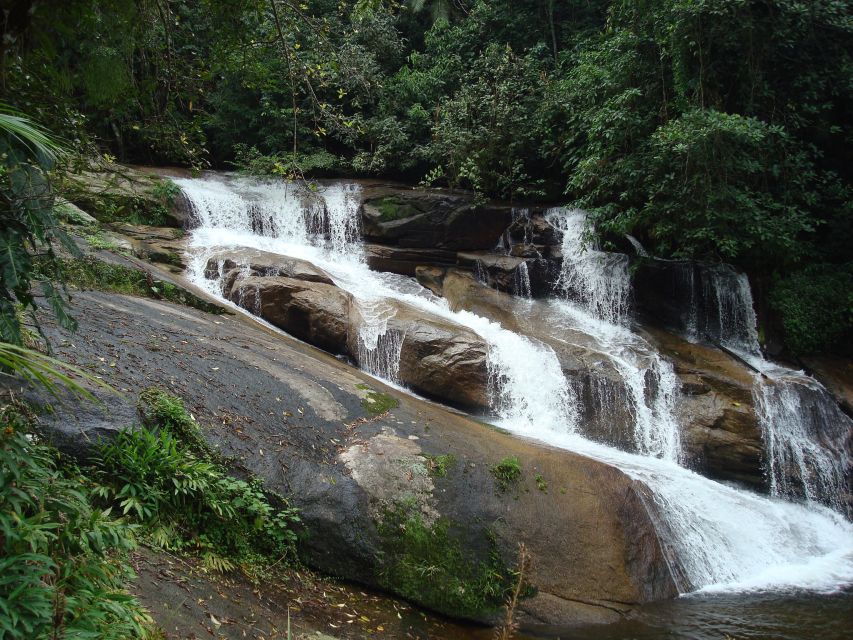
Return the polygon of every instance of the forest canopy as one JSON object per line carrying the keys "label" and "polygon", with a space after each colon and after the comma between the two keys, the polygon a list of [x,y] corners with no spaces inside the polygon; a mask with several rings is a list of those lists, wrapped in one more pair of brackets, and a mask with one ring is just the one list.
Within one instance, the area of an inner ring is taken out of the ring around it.
{"label": "forest canopy", "polygon": [[848,107],[853,101],[850,4],[845,0],[305,0],[1,0],[5,15],[1,76],[4,100],[66,140],[79,153],[106,152],[125,162],[243,169],[284,176],[379,176],[417,183],[475,190],[489,197],[569,203],[588,209],[595,233],[605,242],[630,232],[655,256],[727,261],[746,269],[792,332],[812,317],[804,305],[835,309],[828,338],[800,350],[819,349],[849,333],[853,304],[850,282],[851,210]]}

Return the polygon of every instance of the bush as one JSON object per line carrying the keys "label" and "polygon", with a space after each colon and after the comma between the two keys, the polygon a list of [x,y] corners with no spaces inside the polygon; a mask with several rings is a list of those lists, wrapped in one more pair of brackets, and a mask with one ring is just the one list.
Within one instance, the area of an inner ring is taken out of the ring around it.
{"label": "bush", "polygon": [[794,354],[807,354],[830,350],[838,345],[850,345],[853,338],[853,290],[850,285],[853,280],[853,262],[845,265],[815,265],[776,280],[771,293],[771,304],[781,317],[785,344]]}
{"label": "bush", "polygon": [[0,590],[0,637],[12,639],[55,638],[97,638],[105,640],[146,636],[151,620],[139,603],[122,586],[132,575],[125,554],[135,546],[133,527],[123,520],[110,517],[110,510],[95,509],[90,489],[71,473],[64,472],[57,467],[55,453],[24,432],[26,421],[13,406],[0,408],[0,423],[5,428],[0,435]]}
{"label": "bush", "polygon": [[[149,404],[144,420],[149,426],[134,430],[124,430],[114,441],[101,446],[97,468],[98,495],[106,504],[113,505],[123,514],[145,525],[154,544],[168,549],[198,551],[208,567],[216,569],[229,569],[238,564],[251,564],[262,557],[284,560],[294,557],[296,537],[292,526],[299,521],[296,510],[287,506],[274,506],[257,480],[245,481],[231,477],[223,466],[199,451],[201,438],[179,399],[162,392],[147,391],[142,401]],[[186,434],[193,434],[185,441]]]}

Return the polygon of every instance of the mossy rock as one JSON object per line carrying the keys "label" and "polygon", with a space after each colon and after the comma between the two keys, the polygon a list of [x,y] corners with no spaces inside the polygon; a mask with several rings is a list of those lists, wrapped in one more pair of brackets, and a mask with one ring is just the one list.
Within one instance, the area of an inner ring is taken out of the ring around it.
{"label": "mossy rock", "polygon": [[436,611],[455,617],[479,620],[487,619],[500,610],[513,584],[513,573],[502,561],[494,539],[485,529],[482,534],[484,546],[488,551],[487,557],[478,559],[471,554],[452,533],[453,526],[448,518],[442,517],[430,525],[417,510],[398,505],[395,509],[388,510],[378,528],[382,543],[382,566],[378,580],[384,588]]}
{"label": "mossy rock", "polygon": [[170,180],[138,172],[127,167],[115,172],[86,172],[66,177],[63,187],[69,201],[87,212],[102,223],[125,222],[148,225],[182,227],[185,215],[178,210],[177,203],[180,189]]}
{"label": "mossy rock", "polygon": [[384,222],[388,222],[412,217],[423,213],[410,203],[408,203],[397,197],[389,196],[376,200],[373,204],[380,213],[380,219]]}
{"label": "mossy rock", "polygon": [[366,384],[358,384],[357,388],[367,392],[361,401],[362,406],[369,415],[376,416],[381,415],[399,406],[399,400],[387,394],[373,390]]}

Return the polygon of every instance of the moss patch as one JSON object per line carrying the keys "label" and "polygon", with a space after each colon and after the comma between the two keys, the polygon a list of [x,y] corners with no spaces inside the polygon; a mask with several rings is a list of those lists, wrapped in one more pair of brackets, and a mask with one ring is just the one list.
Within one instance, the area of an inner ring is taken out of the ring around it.
{"label": "moss patch", "polygon": [[367,391],[366,395],[361,401],[362,407],[371,415],[375,416],[383,414],[399,406],[399,401],[395,398],[387,394],[373,390],[366,384],[359,384],[355,386],[359,389]]}
{"label": "moss patch", "polygon": [[218,306],[207,302],[191,293],[171,283],[154,279],[149,273],[119,264],[109,264],[90,256],[74,259],[58,259],[54,265],[44,261],[36,261],[36,276],[56,281],[63,281],[78,289],[89,289],[159,299],[192,307],[212,314],[221,314],[225,311]]}
{"label": "moss patch", "polygon": [[443,517],[430,526],[425,524],[419,512],[402,507],[386,513],[378,528],[383,541],[383,567],[378,578],[383,587],[436,611],[460,618],[480,619],[500,609],[512,585],[512,572],[503,563],[497,551],[494,539],[484,531],[489,552],[486,561],[478,561],[450,534],[451,522]]}
{"label": "moss patch", "polygon": [[427,462],[427,469],[430,475],[434,477],[445,477],[450,467],[454,465],[456,461],[455,457],[451,454],[437,455],[432,455],[422,454]]}
{"label": "moss patch", "polygon": [[496,464],[490,467],[490,473],[495,477],[496,486],[501,492],[505,492],[512,486],[518,483],[521,478],[522,472],[518,457],[514,456],[508,456]]}
{"label": "moss patch", "polygon": [[406,203],[398,198],[392,196],[382,198],[375,202],[375,206],[381,215],[381,220],[387,222],[412,217],[422,213],[417,208],[410,204]]}

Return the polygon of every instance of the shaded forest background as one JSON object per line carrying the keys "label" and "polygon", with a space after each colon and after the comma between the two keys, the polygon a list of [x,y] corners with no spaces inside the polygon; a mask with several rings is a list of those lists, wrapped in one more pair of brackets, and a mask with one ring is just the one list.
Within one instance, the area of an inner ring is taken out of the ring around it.
{"label": "shaded forest background", "polygon": [[0,67],[3,100],[60,136],[75,150],[78,164],[104,152],[124,162],[242,169],[281,176],[381,176],[416,183],[472,189],[492,198],[560,202],[589,210],[593,234],[605,243],[631,232],[656,256],[730,262],[748,271],[761,304],[774,311],[792,353],[850,348],[853,288],[849,106],[853,103],[853,20],[846,0],[409,0],[405,2],[370,0],[0,0],[4,28]]}

